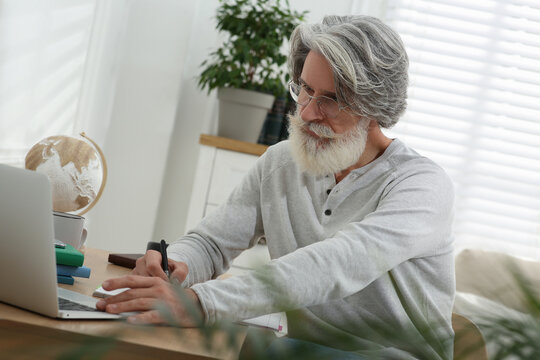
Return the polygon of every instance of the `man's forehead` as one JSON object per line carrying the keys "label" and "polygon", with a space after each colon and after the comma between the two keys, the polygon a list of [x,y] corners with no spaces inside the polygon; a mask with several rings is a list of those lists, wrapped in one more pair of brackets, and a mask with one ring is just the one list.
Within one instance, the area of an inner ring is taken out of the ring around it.
{"label": "man's forehead", "polygon": [[326,95],[335,95],[335,88],[333,72],[329,63],[323,56],[316,52],[310,51],[307,56],[300,77],[301,81],[312,89]]}

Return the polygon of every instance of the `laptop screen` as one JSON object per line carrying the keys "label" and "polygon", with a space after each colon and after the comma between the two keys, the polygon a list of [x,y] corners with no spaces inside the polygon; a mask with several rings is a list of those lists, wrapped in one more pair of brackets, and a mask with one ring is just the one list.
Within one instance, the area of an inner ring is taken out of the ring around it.
{"label": "laptop screen", "polygon": [[36,172],[0,164],[0,301],[53,317],[58,313],[58,309],[55,256],[53,242],[54,233],[53,226],[51,189],[50,184],[46,176]]}

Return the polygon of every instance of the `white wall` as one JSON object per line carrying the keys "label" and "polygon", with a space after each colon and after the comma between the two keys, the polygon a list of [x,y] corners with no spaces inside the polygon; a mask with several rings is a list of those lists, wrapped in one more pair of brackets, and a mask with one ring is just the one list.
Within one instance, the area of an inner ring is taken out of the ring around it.
{"label": "white wall", "polygon": [[201,70],[200,65],[210,52],[220,44],[219,37],[215,29],[214,15],[218,4],[217,0],[198,1],[192,26],[188,31],[191,34],[182,78],[181,89],[182,96],[178,99],[178,110],[172,135],[158,211],[153,236],[154,240],[164,238],[168,241],[172,241],[183,234],[193,182],[193,175],[195,170],[198,154],[198,141],[200,133],[217,134],[217,102],[215,94],[208,95],[197,88],[197,76]]}
{"label": "white wall", "polygon": [[188,33],[195,9],[193,2],[170,0],[153,1],[147,0],[134,0],[127,3],[125,29],[117,64],[109,69],[117,71],[108,75],[117,77],[111,96],[113,97],[110,115],[110,124],[103,147],[109,166],[109,179],[101,200],[89,214],[87,245],[114,251],[142,251],[152,236],[161,190],[162,181],[181,88],[184,65],[187,54]]}

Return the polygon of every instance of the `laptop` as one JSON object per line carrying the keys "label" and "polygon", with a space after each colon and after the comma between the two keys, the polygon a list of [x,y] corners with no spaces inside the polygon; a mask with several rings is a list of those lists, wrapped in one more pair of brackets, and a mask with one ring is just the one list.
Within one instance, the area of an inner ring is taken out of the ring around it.
{"label": "laptop", "polygon": [[111,314],[96,310],[95,305],[98,300],[57,286],[51,187],[48,179],[45,175],[32,171],[0,164],[0,301],[15,306],[51,317],[63,319],[117,319],[123,315]]}

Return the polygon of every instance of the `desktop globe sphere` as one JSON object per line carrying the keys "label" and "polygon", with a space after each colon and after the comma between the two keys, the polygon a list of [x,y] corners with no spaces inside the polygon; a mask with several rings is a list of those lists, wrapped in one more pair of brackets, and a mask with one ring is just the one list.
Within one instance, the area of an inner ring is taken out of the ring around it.
{"label": "desktop globe sphere", "polygon": [[53,211],[70,212],[80,211],[79,215],[84,214],[93,207],[101,195],[106,182],[107,169],[105,160],[99,147],[82,132],[81,136],[88,140],[65,136],[51,136],[40,141],[31,148],[26,156],[25,163],[25,168],[45,174],[51,181],[53,202]]}

